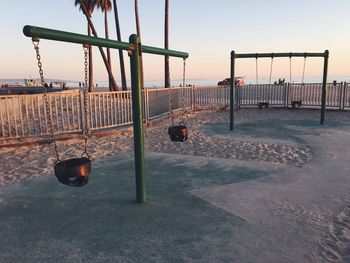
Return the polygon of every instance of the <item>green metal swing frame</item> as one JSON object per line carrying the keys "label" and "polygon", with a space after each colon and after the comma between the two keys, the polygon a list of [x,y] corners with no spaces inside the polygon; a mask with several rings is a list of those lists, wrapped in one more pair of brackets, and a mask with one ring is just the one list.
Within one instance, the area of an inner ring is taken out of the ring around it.
{"label": "green metal swing frame", "polygon": [[[231,51],[231,55],[230,74],[231,80],[235,80],[235,63],[236,59],[243,58],[266,58],[287,57],[291,58],[294,57],[305,57],[303,58],[312,57],[319,57],[324,58],[323,77],[322,89],[321,104],[321,109],[320,124],[323,125],[325,120],[326,97],[327,87],[328,62],[329,55],[329,51],[326,49],[324,53],[310,53],[306,52],[302,53],[295,53],[291,52],[287,53],[249,53],[239,54],[234,51]],[[231,81],[230,84],[230,130],[234,130],[234,109],[235,103],[234,99],[235,95],[235,81]]]}
{"label": "green metal swing frame", "polygon": [[80,34],[56,30],[45,28],[26,25],[23,30],[24,35],[28,37],[58,41],[72,43],[104,47],[128,51],[130,56],[131,82],[132,98],[133,120],[134,142],[135,166],[136,196],[137,203],[146,203],[147,198],[146,193],[144,154],[144,137],[143,114],[142,86],[141,77],[141,64],[140,59],[142,53],[146,53],[173,57],[177,57],[185,59],[189,57],[188,53],[184,52],[141,45],[139,36],[132,34],[129,39],[129,43],[101,38],[92,37]]}

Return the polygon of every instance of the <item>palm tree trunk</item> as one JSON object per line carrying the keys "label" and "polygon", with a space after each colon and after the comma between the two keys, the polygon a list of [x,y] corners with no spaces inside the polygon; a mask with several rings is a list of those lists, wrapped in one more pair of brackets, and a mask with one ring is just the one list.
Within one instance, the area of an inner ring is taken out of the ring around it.
{"label": "palm tree trunk", "polygon": [[[123,50],[122,49],[118,49],[119,53],[120,66],[121,74],[122,86],[122,90],[127,90],[126,78],[124,61],[123,52]],[[121,36],[119,20],[117,5],[116,0],[113,0],[114,9],[115,19],[116,28],[117,34],[117,40],[120,41],[121,41]]]}
{"label": "palm tree trunk", "polygon": [[[109,39],[108,21],[108,13],[109,12],[105,11],[105,35],[106,39]],[[110,48],[107,48],[107,58],[110,69],[112,70],[111,59],[111,57]],[[110,75],[110,73],[108,77],[109,81],[109,90],[111,91],[115,90],[114,89],[112,82],[112,79]]]}
{"label": "palm tree trunk", "polygon": [[[88,92],[93,92],[94,88],[93,81],[93,61],[92,50],[92,46],[89,46],[89,83]],[[91,36],[91,29],[89,25],[89,24],[87,25],[88,29],[88,36]]]}
{"label": "palm tree trunk", "polygon": [[141,31],[140,33],[140,24],[139,19],[138,4],[138,0],[135,0],[135,12],[136,26],[137,34],[140,38]]}
{"label": "palm tree trunk", "polygon": [[[169,0],[165,0],[165,27],[164,29],[165,49],[168,49],[169,47],[168,23],[169,19]],[[166,55],[164,58],[165,58],[165,80],[164,87],[166,88],[170,88],[170,77],[169,60],[169,56]]]}
{"label": "palm tree trunk", "polygon": [[[141,38],[141,34],[139,18],[138,5],[138,0],[135,0],[135,15],[136,25],[137,35],[139,36],[140,42],[141,43],[142,43]],[[140,62],[141,78],[142,88],[144,88],[144,81],[143,66],[143,62],[142,53],[141,51]]]}
{"label": "palm tree trunk", "polygon": [[[98,47],[104,62],[106,68],[108,72],[108,73],[111,77],[114,89],[114,90],[118,90],[118,88],[115,80],[110,67],[109,66],[108,61],[102,47]],[[88,14],[85,4],[84,5],[83,0],[78,0],[87,19],[93,35],[96,37],[98,37],[98,36],[92,21]]]}

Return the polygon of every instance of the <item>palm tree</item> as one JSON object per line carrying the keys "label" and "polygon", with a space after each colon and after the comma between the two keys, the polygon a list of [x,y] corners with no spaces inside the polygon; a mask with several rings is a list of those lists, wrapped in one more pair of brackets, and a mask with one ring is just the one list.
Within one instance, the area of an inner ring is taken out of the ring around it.
{"label": "palm tree", "polygon": [[[89,92],[93,92],[93,75],[92,48],[93,47],[89,46]],[[83,3],[85,4],[87,11],[88,16],[91,18],[93,12],[96,4],[95,1],[91,0],[84,0]],[[80,1],[79,0],[75,0],[75,6],[81,5],[80,6],[80,10],[82,10],[82,6]],[[89,23],[87,23],[88,32],[88,36],[91,36],[91,29],[89,25]]]}
{"label": "palm tree", "polygon": [[[169,0],[165,0],[165,22],[164,35],[165,49],[168,49],[169,47],[168,29],[169,13]],[[170,88],[170,77],[169,60],[169,56],[166,55],[165,58],[165,80],[164,87],[166,88]]]}
{"label": "palm tree", "polygon": [[[122,86],[122,90],[127,90],[126,78],[124,60],[123,53],[123,49],[119,49],[119,57],[121,74]],[[117,5],[116,0],[113,0],[114,12],[115,16],[115,20],[117,35],[117,40],[120,41],[121,41],[121,36],[119,20]]]}
{"label": "palm tree", "polygon": [[[141,44],[141,36],[140,23],[139,19],[138,4],[138,0],[135,0],[135,13],[136,27],[137,35],[139,36],[140,42]],[[143,65],[142,52],[140,58],[140,63],[141,77],[142,89],[144,86],[144,80],[143,69]]]}
{"label": "palm tree", "polygon": [[[91,30],[93,35],[97,38],[98,36],[92,21],[90,16],[89,15],[88,6],[86,3],[92,0],[74,0],[79,3],[80,8],[83,12],[88,22],[89,27]],[[107,59],[102,47],[99,46],[98,48],[102,57],[103,60],[106,68],[110,77],[111,77],[112,85],[114,90],[118,90],[118,88],[113,75]]]}
{"label": "palm tree", "polygon": [[[112,7],[112,4],[110,0],[96,0],[97,7],[100,8],[105,15],[104,17],[105,21],[104,20],[105,26],[105,38],[108,39],[109,39],[108,20],[108,12],[111,11]],[[112,69],[111,61],[111,57],[110,48],[107,48],[107,57],[108,63],[111,69]],[[112,90],[111,91],[112,86],[111,77],[109,75],[109,88],[111,92]]]}

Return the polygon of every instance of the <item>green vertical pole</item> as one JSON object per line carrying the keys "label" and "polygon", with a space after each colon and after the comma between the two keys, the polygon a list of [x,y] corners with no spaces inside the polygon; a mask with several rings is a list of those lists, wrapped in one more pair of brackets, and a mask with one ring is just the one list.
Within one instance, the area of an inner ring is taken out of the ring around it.
{"label": "green vertical pole", "polygon": [[321,125],[324,124],[325,114],[326,103],[327,87],[327,83],[328,65],[329,52],[327,49],[324,53],[324,64],[323,77],[322,92],[321,111],[320,123]]}
{"label": "green vertical pole", "polygon": [[233,130],[234,128],[234,95],[235,77],[235,52],[233,51],[231,52],[230,75],[230,130]]}
{"label": "green vertical pole", "polygon": [[132,101],[133,117],[134,142],[135,164],[136,193],[136,198],[138,203],[145,203],[146,201],[145,171],[144,164],[144,138],[143,115],[142,85],[141,78],[140,62],[141,54],[141,46],[139,37],[134,34],[129,37],[129,42],[134,48],[131,52],[130,60],[131,76]]}

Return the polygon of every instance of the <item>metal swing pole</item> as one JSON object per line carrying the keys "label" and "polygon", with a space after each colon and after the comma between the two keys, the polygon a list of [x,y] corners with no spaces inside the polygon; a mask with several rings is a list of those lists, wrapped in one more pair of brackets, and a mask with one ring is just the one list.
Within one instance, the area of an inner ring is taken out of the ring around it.
{"label": "metal swing pole", "polygon": [[[291,77],[291,58],[294,57],[323,57],[324,59],[323,82],[322,87],[321,108],[321,112],[320,125],[324,124],[325,116],[326,103],[327,89],[327,81],[328,67],[329,51],[327,50],[323,53],[307,53],[309,52],[299,53],[301,52],[295,53],[292,52],[288,53],[252,53],[238,54],[233,51],[231,53],[231,79],[234,75],[234,62],[235,58],[263,58],[286,57],[290,57],[290,79]],[[233,111],[230,111],[230,129],[233,130]],[[230,105],[233,104],[233,98],[230,97]],[[233,92],[233,88],[231,84],[231,92]],[[290,81],[291,83],[291,78]]]}
{"label": "metal swing pole", "polygon": [[136,177],[136,196],[137,202],[142,203],[146,203],[146,188],[144,162],[144,135],[143,116],[142,112],[143,106],[142,92],[141,69],[141,45],[139,36],[135,35],[130,35],[129,41],[135,48],[131,51],[130,60],[131,77],[132,83],[131,82],[132,94],[133,122],[134,138],[135,171]]}
{"label": "metal swing pole", "polygon": [[32,26],[25,26],[23,29],[23,33],[28,37],[33,37],[80,44],[87,44],[95,46],[107,47],[126,50],[131,53],[130,60],[132,87],[132,98],[133,116],[134,138],[135,164],[136,192],[137,203],[146,203],[145,171],[144,166],[144,141],[142,97],[141,87],[142,88],[140,73],[140,59],[141,53],[145,53],[161,55],[166,55],[174,57],[187,58],[190,54],[183,52],[141,45],[138,35],[130,35],[129,43],[99,38],[91,37],[79,34]]}
{"label": "metal swing pole", "polygon": [[234,101],[235,83],[235,51],[232,51],[231,53],[230,76],[231,74],[230,79],[231,79],[230,84],[230,130],[234,130]]}
{"label": "metal swing pole", "polygon": [[328,65],[329,52],[327,49],[324,53],[324,64],[323,77],[322,92],[321,107],[321,111],[320,124],[323,125],[324,123],[325,115],[326,101],[327,87],[327,83]]}

